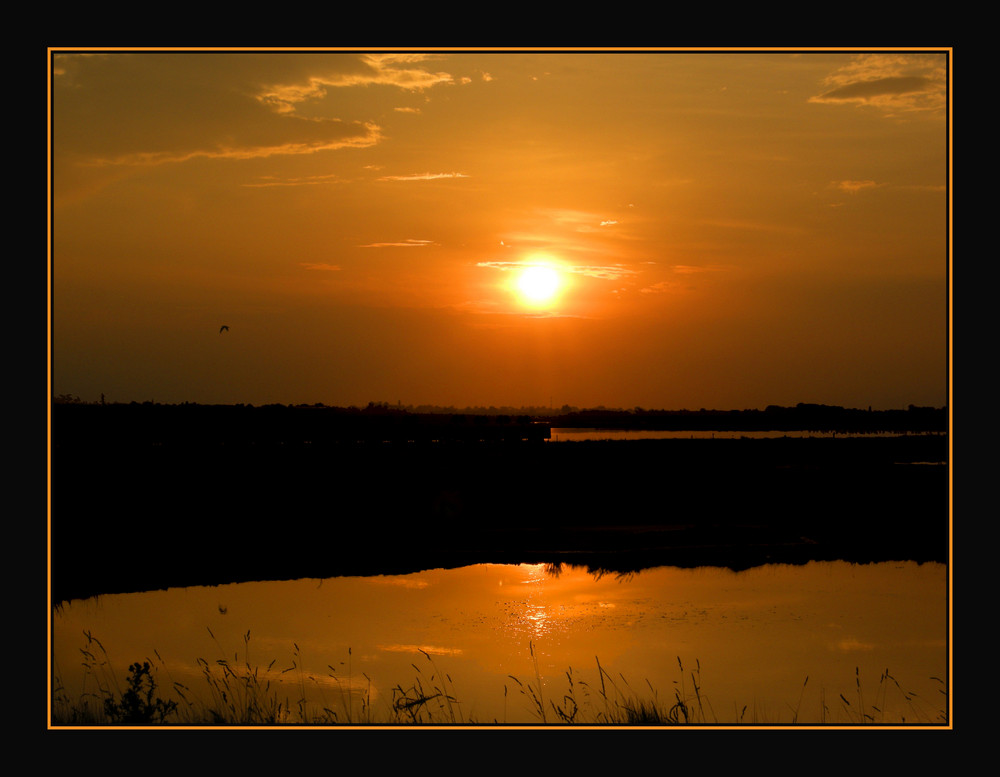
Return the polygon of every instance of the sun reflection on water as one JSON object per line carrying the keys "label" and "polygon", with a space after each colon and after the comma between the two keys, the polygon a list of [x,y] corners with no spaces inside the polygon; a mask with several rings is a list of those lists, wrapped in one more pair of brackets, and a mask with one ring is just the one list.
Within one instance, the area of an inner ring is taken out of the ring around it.
{"label": "sun reflection on water", "polygon": [[[521,576],[514,585],[520,594],[498,603],[503,608],[503,622],[500,629],[509,636],[524,637],[537,641],[542,638],[568,633],[587,608],[561,595],[565,586],[557,571],[545,564],[522,564],[517,568]],[[600,606],[600,603],[591,602],[590,604]]]}

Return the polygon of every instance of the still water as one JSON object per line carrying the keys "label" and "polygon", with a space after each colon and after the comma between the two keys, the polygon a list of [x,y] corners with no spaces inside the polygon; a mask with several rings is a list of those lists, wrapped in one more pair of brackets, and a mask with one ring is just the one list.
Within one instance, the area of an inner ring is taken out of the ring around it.
{"label": "still water", "polygon": [[[860,437],[879,438],[900,436],[895,433],[874,432],[870,433],[849,433],[821,431],[782,430],[760,431],[726,431],[698,430],[688,431],[666,430],[622,430],[598,428],[559,428],[553,427],[550,432],[549,442],[570,442],[622,440],[679,439],[761,439],[787,437],[794,438],[811,438]],[[911,433],[915,436],[923,433]]]}
{"label": "still water", "polygon": [[655,702],[666,711],[681,698],[692,722],[708,724],[829,724],[888,723],[940,724],[947,706],[948,650],[948,569],[941,564],[815,562],[804,565],[770,565],[739,572],[718,568],[657,568],[622,577],[596,575],[579,568],[536,565],[481,565],[396,576],[352,577],[252,583],[105,596],[61,606],[53,615],[53,667],[69,698],[95,690],[103,671],[124,678],[131,663],[148,659],[156,669],[158,692],[166,696],[176,681],[200,704],[211,697],[205,667],[251,667],[288,706],[288,722],[330,720],[378,724],[406,721],[406,713],[392,710],[394,698],[446,694],[416,708],[427,720],[442,724],[495,723],[512,725],[562,722],[553,704],[580,724],[619,720],[623,709],[637,698]]}

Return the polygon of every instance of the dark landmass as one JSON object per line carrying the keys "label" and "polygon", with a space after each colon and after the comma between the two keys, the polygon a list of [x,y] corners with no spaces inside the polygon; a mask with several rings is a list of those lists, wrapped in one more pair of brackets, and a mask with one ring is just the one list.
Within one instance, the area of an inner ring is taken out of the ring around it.
{"label": "dark landmass", "polygon": [[[745,439],[690,439],[546,443],[549,424],[529,416],[414,413],[289,406],[93,405],[74,403],[53,406],[51,538],[53,601],[166,587],[363,574],[394,574],[477,563],[570,563],[601,572],[626,573],[653,566],[719,565],[740,569],[764,563],[838,559],[860,562],[896,560],[946,561],[948,556],[948,438],[943,434]],[[898,411],[915,422],[924,409]]]}
{"label": "dark landmass", "polygon": [[[122,404],[88,404],[66,394],[55,405],[65,417],[66,438],[78,432],[83,424],[93,424],[88,430],[121,435],[123,422],[148,439],[166,431],[176,437],[198,434],[198,428],[205,425],[219,438],[231,441],[286,439],[289,443],[328,438],[330,434],[346,438],[355,433],[374,436],[383,431],[402,439],[408,430],[430,429],[436,425],[451,428],[472,425],[495,426],[535,424],[558,428],[683,431],[801,431],[846,433],[947,433],[948,409],[910,405],[907,409],[876,410],[803,403],[790,407],[770,405],[763,410],[696,410],[618,409],[601,407],[581,409],[565,405],[560,409],[533,407],[456,407],[418,406],[370,402],[366,407],[332,407],[319,403],[311,405],[202,405],[194,404],[168,405],[151,402]],[[100,406],[102,415],[78,408]],[[70,411],[60,410],[67,405],[77,409]],[[176,423],[180,428],[171,431],[169,427]]]}
{"label": "dark landmass", "polygon": [[869,433],[946,433],[948,424],[946,408],[911,406],[905,410],[868,410],[802,403],[793,407],[769,406],[763,410],[646,410],[639,408],[630,411],[593,409],[570,412],[544,417],[552,427],[581,428],[603,428],[678,431],[803,431],[850,434]]}

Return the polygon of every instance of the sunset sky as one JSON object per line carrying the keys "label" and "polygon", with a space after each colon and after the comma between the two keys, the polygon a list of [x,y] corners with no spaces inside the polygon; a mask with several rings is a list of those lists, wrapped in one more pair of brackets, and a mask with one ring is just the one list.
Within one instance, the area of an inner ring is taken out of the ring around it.
{"label": "sunset sky", "polygon": [[[51,59],[52,392],[112,402],[407,404],[744,409],[802,402],[881,408],[948,403],[948,52],[210,52],[54,52]],[[551,296],[530,297],[519,284],[526,266],[550,267]]]}

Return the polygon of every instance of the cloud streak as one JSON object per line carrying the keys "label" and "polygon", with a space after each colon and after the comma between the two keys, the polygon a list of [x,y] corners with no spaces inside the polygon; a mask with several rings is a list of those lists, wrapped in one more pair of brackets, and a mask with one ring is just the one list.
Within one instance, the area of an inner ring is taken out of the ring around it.
{"label": "cloud streak", "polygon": [[[202,160],[251,160],[371,147],[383,141],[382,128],[369,116],[344,117],[343,112],[357,109],[358,102],[332,99],[336,90],[383,86],[414,93],[455,81],[449,73],[434,72],[426,66],[434,55],[402,52],[328,56],[274,57],[247,55],[219,56],[120,53],[104,57],[63,54],[55,59],[58,131],[72,140],[60,146],[74,163],[94,167],[148,167]],[[96,130],[96,118],[113,115],[116,121]],[[266,182],[258,185],[302,185],[307,181]],[[242,83],[231,80],[238,64]],[[399,108],[399,112],[419,112],[419,108]],[[74,132],[79,126],[88,126],[88,132]]]}
{"label": "cloud streak", "polygon": [[[558,263],[558,269],[565,272],[608,280],[616,280],[635,275],[636,271],[620,265],[577,265]],[[477,263],[477,266],[506,271],[535,266],[536,262],[528,261],[485,261]]]}
{"label": "cloud streak", "polygon": [[930,80],[924,77],[915,76],[913,77],[891,77],[851,83],[820,95],[813,100],[820,102],[829,101],[858,101],[867,102],[879,97],[901,95],[927,91],[932,85]]}
{"label": "cloud streak", "polygon": [[858,181],[854,180],[845,180],[841,181],[834,181],[831,185],[840,190],[848,194],[856,194],[861,191],[868,189],[877,188],[879,185],[875,181],[869,180]]}
{"label": "cloud streak", "polygon": [[829,75],[824,81],[825,91],[808,99],[813,103],[851,105],[873,107],[889,113],[940,111],[944,107],[946,99],[946,56],[942,54],[870,54],[859,56]]}
{"label": "cloud streak", "polygon": [[371,122],[355,127],[342,137],[305,140],[294,140],[272,145],[220,145],[213,148],[129,153],[118,156],[93,159],[90,164],[94,166],[153,166],[190,161],[196,159],[231,160],[248,160],[279,156],[302,155],[349,148],[364,148],[376,145],[382,138],[380,127]]}
{"label": "cloud streak", "polygon": [[435,241],[418,239],[407,239],[403,241],[393,242],[379,242],[358,246],[364,248],[404,247],[406,248],[417,247],[424,247],[432,245],[436,245]]}
{"label": "cloud streak", "polygon": [[470,176],[466,174],[453,172],[449,173],[431,173],[427,172],[425,173],[402,175],[389,175],[378,178],[379,181],[422,181],[461,178],[469,178]]}
{"label": "cloud streak", "polygon": [[377,54],[373,53],[361,56],[359,60],[361,67],[352,72],[340,72],[313,76],[296,83],[278,84],[265,88],[256,95],[257,101],[282,114],[296,113],[302,104],[317,101],[326,97],[330,89],[379,85],[394,87],[408,91],[422,91],[438,85],[455,83],[451,74],[440,72],[435,73],[414,66],[433,58],[429,55],[412,53],[393,53]]}
{"label": "cloud streak", "polygon": [[322,185],[337,183],[343,183],[344,179],[336,175],[320,175],[296,178],[278,179],[272,176],[266,177],[261,182],[242,184],[246,187],[255,188],[297,186]]}

